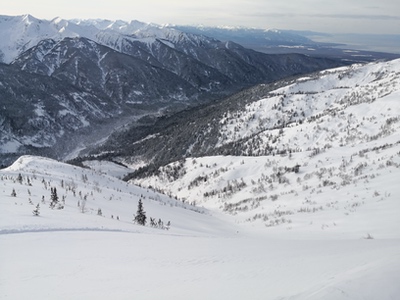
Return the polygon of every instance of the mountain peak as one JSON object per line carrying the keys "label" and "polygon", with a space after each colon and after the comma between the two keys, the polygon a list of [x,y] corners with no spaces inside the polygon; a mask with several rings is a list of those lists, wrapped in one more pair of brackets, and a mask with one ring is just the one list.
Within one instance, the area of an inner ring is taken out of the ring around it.
{"label": "mountain peak", "polygon": [[36,18],[29,14],[24,14],[26,15],[22,15],[22,22],[23,20],[26,24],[31,25],[33,23],[41,23],[42,21]]}

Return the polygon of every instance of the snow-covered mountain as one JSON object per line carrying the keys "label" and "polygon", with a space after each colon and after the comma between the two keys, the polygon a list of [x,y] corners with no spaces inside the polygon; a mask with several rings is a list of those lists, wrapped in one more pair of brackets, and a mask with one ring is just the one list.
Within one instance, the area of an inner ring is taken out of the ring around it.
{"label": "snow-covered mountain", "polygon": [[205,43],[209,40],[206,36],[214,37],[219,40],[225,41],[234,40],[234,38],[240,36],[266,39],[272,41],[289,42],[293,44],[312,44],[312,41],[302,36],[277,30],[262,30],[242,28],[217,28],[180,26],[162,26],[155,24],[139,22],[135,20],[131,21],[95,19],[83,20],[79,19],[71,20],[65,20],[58,17],[51,20],[46,20],[38,19],[30,15],[24,15],[22,16],[0,16],[0,37],[2,41],[0,48],[2,61],[6,63],[10,63],[23,52],[36,45],[43,39],[51,39],[58,41],[68,37],[84,37],[103,44],[110,46],[117,50],[122,50],[123,46],[124,38],[132,37],[133,39],[145,41],[150,44],[158,39],[163,40],[168,44],[175,43],[184,40],[194,44]]}
{"label": "snow-covered mountain", "polygon": [[316,46],[317,44],[308,38],[295,32],[275,29],[267,29],[267,30],[255,28],[222,26],[218,27],[198,26],[189,26],[167,25],[168,27],[177,29],[186,32],[197,34],[201,34],[206,36],[210,36],[223,41],[231,40],[244,45],[252,45],[254,46],[258,44],[262,45],[279,46],[277,45],[295,46],[293,45],[302,46],[300,45]]}
{"label": "snow-covered mountain", "polygon": [[[113,138],[109,143],[116,147],[104,147],[101,151],[109,151],[104,156],[132,165],[138,162],[147,166],[136,171],[131,177],[134,183],[151,187],[188,202],[193,202],[233,214],[238,222],[286,228],[290,234],[296,235],[299,228],[314,231],[325,230],[338,233],[363,236],[362,231],[386,237],[391,228],[399,228],[397,199],[400,191],[396,183],[399,174],[400,160],[400,107],[398,102],[400,95],[400,60],[327,70],[308,76],[248,90],[211,107],[179,114],[170,119],[162,119],[153,131],[133,134],[129,131]],[[369,223],[358,221],[359,212],[368,215]],[[400,232],[396,230],[387,236],[398,236]]]}
{"label": "snow-covered mountain", "polygon": [[[347,145],[351,141],[355,143],[367,142],[368,137],[367,132],[373,129],[375,135],[370,138],[376,138],[387,133],[386,122],[391,126],[397,123],[397,110],[391,107],[387,114],[388,121],[384,118],[367,120],[363,115],[355,117],[349,109],[361,106],[372,107],[386,102],[377,101],[398,93],[399,87],[399,59],[394,61],[352,66],[328,70],[297,78],[284,80],[270,84],[259,85],[239,93],[224,100],[202,108],[188,110],[167,118],[162,118],[150,129],[135,128],[135,134],[129,131],[126,132],[130,139],[122,133],[115,136],[102,150],[113,151],[122,156],[126,153],[136,153],[157,164],[163,164],[189,156],[222,155],[250,155],[254,156],[282,154]],[[337,120],[350,113],[356,124],[356,129],[346,130],[344,124]],[[176,144],[180,144],[179,151],[170,151],[169,156],[161,155],[165,160],[159,162],[157,153],[164,148],[173,149]],[[321,123],[325,123],[329,131],[323,130],[315,131],[316,138],[312,138],[309,127],[318,125],[321,129]],[[148,156],[141,149],[153,149]],[[304,139],[297,130],[309,136]],[[327,118],[331,122],[323,122]]]}
{"label": "snow-covered mountain", "polygon": [[[122,106],[126,106],[130,103],[145,103],[149,105],[173,98],[184,101],[197,92],[195,88],[178,76],[162,68],[147,63],[140,59],[116,51],[85,38],[66,38],[58,42],[51,40],[43,40],[36,46],[25,52],[14,61],[12,65],[26,72],[48,76],[70,84],[89,93],[102,96],[102,98],[108,98],[112,101],[118,103]],[[168,82],[168,85],[161,85],[160,82]]]}
{"label": "snow-covered mountain", "polygon": [[[214,100],[256,83],[272,81],[296,74],[302,74],[344,64],[339,61],[293,54],[274,56],[262,54],[230,42],[223,43],[213,38],[182,32],[176,29],[137,22],[95,20],[83,21],[68,21],[57,18],[50,21],[36,19],[29,15],[16,17],[0,16],[0,49],[5,62],[12,63],[0,65],[4,78],[0,83],[2,106],[0,113],[2,135],[0,137],[0,163],[8,164],[22,154],[36,154],[62,158],[74,151],[105,138],[115,129],[144,115],[156,115],[179,110]],[[78,115],[85,118],[85,122],[76,122],[71,130],[71,121]],[[35,109],[42,101],[53,105],[42,105],[40,110]],[[81,101],[70,94],[85,98],[89,101]],[[74,99],[73,103],[65,104],[65,98]],[[67,107],[75,107],[70,112]],[[15,110],[17,106],[24,109]]]}
{"label": "snow-covered mountain", "polygon": [[118,113],[119,108],[115,103],[107,102],[95,95],[84,91],[78,88],[51,77],[21,72],[10,66],[0,64],[0,93],[1,97],[0,120],[0,153],[5,162],[10,153],[11,161],[15,160],[15,153],[35,153],[35,149],[41,149],[43,154],[49,149],[57,146],[61,138],[66,142],[60,147],[71,148],[71,142],[75,133],[80,130],[88,129],[90,125],[101,125],[114,114]]}
{"label": "snow-covered mountain", "polygon": [[21,16],[0,16],[0,36],[1,40],[0,53],[1,62],[7,63],[11,62],[22,53],[30,48],[35,46],[44,39],[49,39],[60,40],[66,37],[76,37],[81,36],[89,38],[93,38],[98,30],[96,27],[88,25],[83,26],[79,26],[72,22],[56,18],[50,21],[38,19],[30,15],[25,15]]}
{"label": "snow-covered mountain", "polygon": [[[82,21],[76,20],[68,21],[57,18],[51,21],[40,20],[28,15],[19,17],[1,17],[0,36],[7,36],[0,46],[6,58],[4,61],[8,63],[17,61],[17,65],[30,72],[36,72],[35,68],[28,68],[34,63],[48,64],[48,56],[53,56],[52,51],[59,51],[59,42],[67,38],[85,38],[125,54],[138,58],[150,65],[163,68],[179,76],[200,90],[225,90],[235,84],[253,84],[258,82],[275,80],[301,72],[306,73],[318,68],[324,68],[332,66],[332,61],[312,59],[299,55],[269,56],[251,51],[231,42],[224,42],[202,35],[184,32],[174,28],[152,24],[141,23],[136,21],[128,22],[120,21],[92,20]],[[12,32],[13,23],[18,24],[16,33]],[[42,66],[51,70],[53,66]],[[32,48],[27,54],[23,52]]]}

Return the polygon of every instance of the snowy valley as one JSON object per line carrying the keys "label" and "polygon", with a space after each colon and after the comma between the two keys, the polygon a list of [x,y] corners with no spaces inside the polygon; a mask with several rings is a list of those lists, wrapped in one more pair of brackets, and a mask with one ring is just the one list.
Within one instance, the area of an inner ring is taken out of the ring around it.
{"label": "snowy valley", "polygon": [[[400,185],[400,60],[332,69],[249,90],[237,97],[237,103],[231,98],[212,107],[212,113],[202,114],[201,110],[170,121],[165,129],[135,140],[126,139],[134,135],[128,131],[121,138],[132,146],[129,151],[105,150],[80,160],[84,168],[34,156],[22,156],[8,168],[0,170],[0,299],[133,299],[309,299],[397,299],[400,294]],[[146,227],[133,222],[140,199],[147,217]],[[50,209],[54,187],[59,201]],[[147,156],[138,149],[157,149]],[[150,217],[156,221],[151,227]],[[34,214],[39,204],[39,215]]]}

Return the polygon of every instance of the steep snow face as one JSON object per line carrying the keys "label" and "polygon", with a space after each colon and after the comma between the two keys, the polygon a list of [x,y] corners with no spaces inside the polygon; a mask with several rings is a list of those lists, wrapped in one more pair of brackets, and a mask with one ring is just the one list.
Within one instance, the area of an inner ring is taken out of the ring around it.
{"label": "steep snow face", "polygon": [[30,15],[25,15],[16,17],[6,16],[0,16],[0,38],[2,42],[0,48],[0,62],[9,63],[20,54],[39,43],[42,39],[49,39],[60,40],[66,37],[74,37],[81,36],[89,38],[93,38],[98,29],[92,26],[79,26],[72,22],[56,18],[50,21],[46,20],[37,19]]}
{"label": "steep snow face", "polygon": [[48,22],[39,20],[29,15],[23,15],[25,16],[14,17],[0,16],[0,37],[2,44],[0,51],[0,61],[7,63],[11,62],[14,58],[24,51],[37,44],[44,37],[49,37],[55,35],[56,31],[48,26]]}
{"label": "steep snow face", "polygon": [[[236,220],[252,226],[269,227],[268,231],[279,236],[302,236],[304,232],[312,232],[322,237],[336,237],[361,238],[370,235],[385,238],[400,238],[399,204],[400,190],[397,183],[400,167],[400,60],[389,62],[324,71],[314,77],[302,78],[290,85],[270,92],[268,97],[248,104],[244,109],[225,114],[220,121],[219,145],[224,153],[239,153],[234,156],[212,156],[182,160],[160,168],[157,175],[132,181],[143,186],[151,186],[189,202],[195,202],[210,208],[219,209],[233,215]],[[210,131],[206,129],[202,132],[205,137]]]}

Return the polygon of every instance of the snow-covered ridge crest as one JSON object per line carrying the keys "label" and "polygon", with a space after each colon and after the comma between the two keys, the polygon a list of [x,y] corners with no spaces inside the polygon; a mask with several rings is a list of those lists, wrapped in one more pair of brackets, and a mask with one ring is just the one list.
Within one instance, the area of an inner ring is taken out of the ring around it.
{"label": "snow-covered ridge crest", "polygon": [[0,16],[0,38],[2,42],[0,48],[0,58],[4,63],[9,63],[21,53],[34,46],[44,39],[49,39],[60,40],[66,37],[75,37],[80,36],[89,38],[93,38],[98,29],[93,26],[79,26],[72,22],[58,18],[51,20],[43,20],[37,19],[29,15],[11,17],[9,16]]}
{"label": "snow-covered ridge crest", "polygon": [[[11,62],[23,52],[39,43],[42,39],[51,39],[59,41],[67,37],[82,37],[90,39],[100,43],[104,42],[115,36],[133,36],[140,39],[151,38],[169,39],[177,41],[184,39],[194,40],[189,34],[185,34],[180,31],[163,26],[139,22],[134,20],[129,22],[119,20],[115,21],[105,20],[81,20],[77,19],[71,20],[65,20],[58,17],[51,20],[43,20],[37,19],[29,15],[21,16],[0,16],[0,40],[2,41],[0,47],[0,61],[7,63]],[[114,43],[106,43],[106,45],[113,47]],[[105,38],[105,35],[110,35],[110,38]]]}

